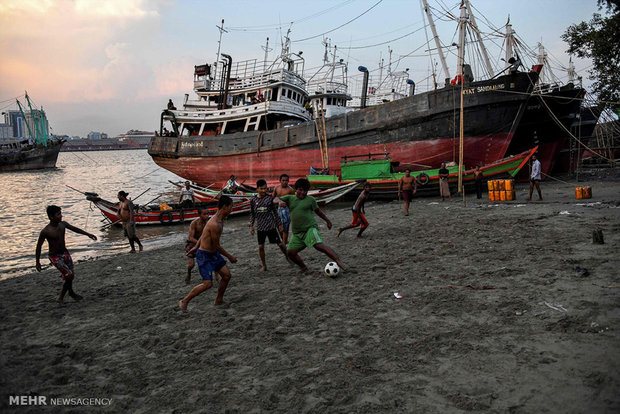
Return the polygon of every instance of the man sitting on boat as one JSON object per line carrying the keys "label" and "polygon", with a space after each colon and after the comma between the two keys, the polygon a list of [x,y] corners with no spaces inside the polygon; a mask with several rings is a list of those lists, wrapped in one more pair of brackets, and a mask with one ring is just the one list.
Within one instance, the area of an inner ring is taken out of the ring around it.
{"label": "man sitting on boat", "polygon": [[236,180],[236,179],[235,175],[231,175],[229,179],[226,184],[222,190],[223,193],[230,194],[235,194],[240,186],[240,185]]}

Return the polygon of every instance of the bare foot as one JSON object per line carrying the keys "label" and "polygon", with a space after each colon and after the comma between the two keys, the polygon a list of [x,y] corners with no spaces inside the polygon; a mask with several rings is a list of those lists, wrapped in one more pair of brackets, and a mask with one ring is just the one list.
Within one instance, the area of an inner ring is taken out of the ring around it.
{"label": "bare foot", "polygon": [[75,294],[71,296],[75,301],[80,301],[84,298],[81,295]]}
{"label": "bare foot", "polygon": [[302,268],[301,268],[298,273],[300,275],[304,275],[308,273],[309,271],[310,270],[306,267]]}
{"label": "bare foot", "polygon": [[267,271],[267,267],[265,266],[261,266],[260,269],[260,271],[264,271],[263,272]]}
{"label": "bare foot", "polygon": [[135,251],[137,250],[133,249],[132,250],[131,249],[129,253],[133,253],[132,254],[137,252]]}
{"label": "bare foot", "polygon": [[343,228],[338,228],[337,237],[339,237],[343,230],[341,229]]}
{"label": "bare foot", "polygon": [[214,305],[218,306],[227,305],[227,303],[223,300],[215,300],[214,303]]}
{"label": "bare foot", "polygon": [[183,300],[180,300],[178,303],[179,309],[183,312],[187,312],[187,303],[183,302]]}
{"label": "bare foot", "polygon": [[64,305],[64,302],[62,298],[57,298],[56,301],[59,305]]}
{"label": "bare foot", "polygon": [[190,277],[188,276],[183,280],[185,280],[185,284],[190,284]]}
{"label": "bare foot", "polygon": [[348,266],[345,266],[342,262],[338,261],[337,263],[338,265],[342,271],[346,271],[348,270]]}
{"label": "bare foot", "polygon": [[407,216],[410,214],[407,212],[403,215]]}

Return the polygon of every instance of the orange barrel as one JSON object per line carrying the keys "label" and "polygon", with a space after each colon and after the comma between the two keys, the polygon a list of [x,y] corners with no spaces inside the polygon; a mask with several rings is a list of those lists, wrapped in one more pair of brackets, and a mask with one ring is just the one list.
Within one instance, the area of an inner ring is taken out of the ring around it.
{"label": "orange barrel", "polygon": [[501,200],[501,196],[500,191],[494,191],[494,201],[499,201]]}
{"label": "orange barrel", "polygon": [[576,199],[581,199],[583,198],[583,194],[582,187],[576,187],[575,189],[575,193]]}
{"label": "orange barrel", "polygon": [[583,198],[589,199],[592,198],[592,190],[590,186],[585,186],[587,187],[582,187],[582,192]]}
{"label": "orange barrel", "polygon": [[[489,192],[488,190],[489,201],[495,201],[495,198],[494,191],[490,190]],[[489,185],[491,182],[492,181],[489,181]]]}
{"label": "orange barrel", "polygon": [[515,200],[515,190],[513,189],[514,190],[506,191],[506,199],[507,201],[511,201]]}
{"label": "orange barrel", "polygon": [[505,180],[498,180],[498,184],[499,186],[498,190],[501,191],[505,191]]}
{"label": "orange barrel", "polygon": [[506,201],[506,191],[504,190],[505,191],[500,191],[500,200],[502,201]]}
{"label": "orange barrel", "polygon": [[493,181],[491,180],[490,179],[487,183],[489,193],[490,192],[492,192],[494,190]]}
{"label": "orange barrel", "polygon": [[492,191],[496,191],[496,181],[494,180],[490,180],[489,182],[491,186],[492,190]]}
{"label": "orange barrel", "polygon": [[514,189],[514,180],[512,179],[508,179],[510,180],[505,180],[505,190],[508,191],[513,191]]}

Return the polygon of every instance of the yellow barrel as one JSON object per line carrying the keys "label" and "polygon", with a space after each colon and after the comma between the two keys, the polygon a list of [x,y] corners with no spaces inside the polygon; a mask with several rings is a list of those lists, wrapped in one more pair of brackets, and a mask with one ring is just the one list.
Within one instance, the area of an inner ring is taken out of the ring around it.
{"label": "yellow barrel", "polygon": [[509,180],[505,180],[505,190],[508,191],[513,191],[514,189],[514,180],[510,179]]}
{"label": "yellow barrel", "polygon": [[501,196],[500,191],[494,191],[494,197],[495,201],[499,201],[501,200]]}
{"label": "yellow barrel", "polygon": [[[495,201],[494,191],[490,190],[489,192],[488,190],[489,201]],[[489,184],[491,184],[491,181],[489,181]]]}
{"label": "yellow barrel", "polygon": [[505,180],[498,180],[498,184],[499,186],[498,190],[501,191],[505,191]]}
{"label": "yellow barrel", "polygon": [[489,193],[490,192],[492,192],[494,190],[493,181],[491,180],[490,179],[487,183]]}
{"label": "yellow barrel", "polygon": [[493,191],[498,191],[499,189],[499,187],[498,180],[493,180]]}
{"label": "yellow barrel", "polygon": [[582,199],[583,197],[583,191],[582,187],[576,187],[575,189],[575,193],[576,199]]}
{"label": "yellow barrel", "polygon": [[511,191],[506,191],[506,199],[507,201],[511,201],[515,200],[515,190],[509,190]]}
{"label": "yellow barrel", "polygon": [[584,199],[590,199],[592,196],[592,190],[590,186],[585,186],[587,187],[582,187],[582,195]]}
{"label": "yellow barrel", "polygon": [[500,191],[500,200],[502,201],[506,201],[506,191],[504,190],[505,191]]}

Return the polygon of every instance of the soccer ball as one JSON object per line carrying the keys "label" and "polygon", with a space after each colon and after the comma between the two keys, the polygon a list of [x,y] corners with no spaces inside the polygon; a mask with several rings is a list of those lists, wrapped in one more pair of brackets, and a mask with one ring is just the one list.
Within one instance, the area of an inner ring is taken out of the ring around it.
{"label": "soccer ball", "polygon": [[339,266],[334,262],[329,262],[326,266],[324,270],[325,274],[330,277],[335,277],[339,274],[340,270]]}

